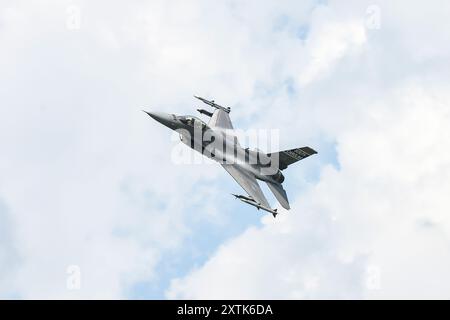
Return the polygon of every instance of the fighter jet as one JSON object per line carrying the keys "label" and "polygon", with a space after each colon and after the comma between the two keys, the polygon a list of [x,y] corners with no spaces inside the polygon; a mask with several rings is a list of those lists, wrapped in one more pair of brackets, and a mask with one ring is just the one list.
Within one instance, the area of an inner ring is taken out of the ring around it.
{"label": "fighter jet", "polygon": [[213,112],[202,109],[197,109],[198,112],[210,118],[208,124],[195,116],[180,116],[165,113],[144,111],[152,118],[169,128],[178,132],[182,142],[207,157],[219,162],[222,166],[246,192],[249,196],[233,194],[236,198],[248,204],[271,213],[276,218],[277,209],[272,209],[259,185],[258,180],[265,182],[283,208],[290,210],[288,198],[282,184],[285,179],[282,171],[294,163],[318,152],[309,147],[304,147],[266,154],[260,151],[241,147],[233,131],[233,126],[229,115],[232,108],[219,105],[213,100],[208,100],[198,96],[193,96],[213,108]]}

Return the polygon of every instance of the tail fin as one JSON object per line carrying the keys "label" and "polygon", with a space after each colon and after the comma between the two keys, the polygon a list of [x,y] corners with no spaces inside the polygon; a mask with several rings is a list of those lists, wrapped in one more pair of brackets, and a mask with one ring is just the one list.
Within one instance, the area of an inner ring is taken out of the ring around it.
{"label": "tail fin", "polygon": [[286,169],[288,166],[294,163],[307,157],[317,153],[316,151],[309,147],[303,147],[299,148],[272,153],[268,154],[272,159],[277,159],[278,156],[279,165],[279,169],[282,170]]}
{"label": "tail fin", "polygon": [[270,189],[278,201],[282,206],[284,208],[288,210],[290,209],[290,207],[286,192],[281,184],[271,183],[272,182],[267,182],[267,184]]}

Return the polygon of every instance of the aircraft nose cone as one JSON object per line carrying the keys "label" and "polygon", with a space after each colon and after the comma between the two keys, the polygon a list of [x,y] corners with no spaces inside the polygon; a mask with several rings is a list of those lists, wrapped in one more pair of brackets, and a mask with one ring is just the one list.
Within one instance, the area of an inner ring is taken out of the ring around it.
{"label": "aircraft nose cone", "polygon": [[151,117],[162,124],[170,127],[173,121],[173,117],[169,114],[161,112],[153,112],[143,111],[146,113]]}

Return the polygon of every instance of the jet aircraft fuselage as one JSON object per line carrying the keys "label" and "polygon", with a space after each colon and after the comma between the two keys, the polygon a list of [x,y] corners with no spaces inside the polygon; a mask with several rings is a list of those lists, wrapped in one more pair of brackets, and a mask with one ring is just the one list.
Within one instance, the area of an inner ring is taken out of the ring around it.
{"label": "jet aircraft fuselage", "polygon": [[269,212],[276,216],[277,210],[271,208],[260,187],[257,180],[266,182],[270,189],[282,206],[286,209],[290,209],[286,193],[282,185],[285,178],[282,171],[292,164],[318,152],[308,147],[305,147],[282,151],[268,154],[240,146],[237,138],[234,134],[233,127],[229,116],[230,108],[226,108],[206,99],[196,96],[198,99],[216,109],[213,113],[205,110],[197,110],[201,113],[210,117],[208,124],[195,116],[178,116],[173,114],[144,111],[155,120],[169,128],[178,132],[181,140],[186,145],[207,157],[219,162],[222,166],[250,196],[234,195],[240,200],[251,205]]}

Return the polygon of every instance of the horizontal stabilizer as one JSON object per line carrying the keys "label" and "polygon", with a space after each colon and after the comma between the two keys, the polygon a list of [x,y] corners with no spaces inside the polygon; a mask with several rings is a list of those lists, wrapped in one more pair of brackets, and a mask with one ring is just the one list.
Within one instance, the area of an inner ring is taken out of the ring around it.
{"label": "horizontal stabilizer", "polygon": [[279,165],[279,169],[282,170],[286,169],[288,166],[298,161],[317,153],[318,152],[309,147],[303,147],[299,148],[272,153],[268,154],[272,159],[276,159],[278,156]]}

